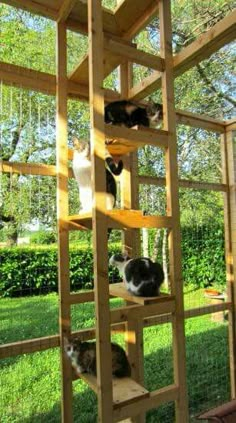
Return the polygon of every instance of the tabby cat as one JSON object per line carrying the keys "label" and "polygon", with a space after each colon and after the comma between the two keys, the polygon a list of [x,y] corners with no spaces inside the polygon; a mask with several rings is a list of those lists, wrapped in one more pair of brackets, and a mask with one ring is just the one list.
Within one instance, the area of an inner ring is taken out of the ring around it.
{"label": "tabby cat", "polygon": [[[81,342],[77,337],[71,341],[65,340],[65,351],[67,355],[70,359],[73,367],[77,373],[88,373],[96,375],[96,342]],[[131,374],[131,368],[125,352],[118,344],[111,343],[112,359],[112,375],[120,378],[125,377],[129,377]]]}

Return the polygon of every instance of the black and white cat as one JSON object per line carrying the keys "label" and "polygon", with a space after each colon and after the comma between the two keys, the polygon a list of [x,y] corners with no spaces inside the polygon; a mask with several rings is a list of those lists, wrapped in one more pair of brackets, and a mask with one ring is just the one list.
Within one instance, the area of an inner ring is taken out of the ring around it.
{"label": "black and white cat", "polygon": [[115,267],[119,269],[120,274],[123,279],[127,290],[134,295],[139,296],[147,297],[158,296],[160,293],[160,286],[164,280],[164,273],[162,267],[159,263],[154,263],[148,258],[143,257],[131,259],[128,255],[124,253],[125,254],[116,254],[111,257],[109,261],[110,265]]}
{"label": "black and white cat", "polygon": [[105,123],[115,125],[122,125],[130,128],[136,125],[141,125],[147,127],[152,126],[156,126],[160,121],[163,117],[163,112],[162,105],[158,103],[150,103],[145,106],[140,106],[131,101],[125,100],[112,102],[106,105],[105,110]]}
{"label": "black and white cat", "polygon": [[[65,340],[65,351],[67,355],[71,360],[72,367],[74,368],[77,373],[88,373],[92,374],[96,376],[96,342],[81,342],[77,337],[71,341]],[[131,376],[131,368],[128,359],[124,350],[117,344],[111,342],[112,362],[112,375],[119,378]]]}
{"label": "black and white cat", "polygon": [[[91,170],[90,143],[86,141],[77,139],[75,136],[73,140],[74,149],[72,166],[73,170],[79,189],[80,198],[80,202],[82,207],[81,213],[91,212],[92,208],[92,193]],[[116,164],[112,157],[107,153],[105,160],[106,172],[106,204],[107,210],[111,210],[115,205],[117,192],[117,188],[115,179],[113,175],[118,175],[122,172],[123,166],[122,159]]]}

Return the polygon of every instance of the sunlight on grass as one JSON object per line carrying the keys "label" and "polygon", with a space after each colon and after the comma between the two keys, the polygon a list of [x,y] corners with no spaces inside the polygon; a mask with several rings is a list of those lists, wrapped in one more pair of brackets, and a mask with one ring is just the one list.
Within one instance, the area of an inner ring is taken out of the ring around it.
{"label": "sunlight on grass", "polygon": [[[0,404],[0,421],[4,423],[18,422],[19,423],[60,422],[60,363],[59,348],[41,352],[13,357],[1,361]],[[227,322],[219,324],[212,321],[210,314],[197,318],[187,319],[186,324],[187,368],[191,416],[191,422],[195,422],[194,415],[209,406],[228,399],[229,393],[228,347]],[[36,337],[58,334],[58,294],[50,294],[45,296],[5,299],[0,299],[0,336],[2,344]],[[145,386],[150,390],[157,389],[172,383],[174,379],[173,371],[172,328],[171,323],[166,323],[156,326],[144,328]],[[74,422],[92,423],[96,421],[96,395],[80,380],[73,383],[74,397],[73,406]],[[94,303],[72,306],[72,322],[73,330],[90,327],[94,325]],[[147,412],[147,423],[158,422],[173,423],[173,404],[169,404]],[[185,294],[187,305],[191,304],[191,308],[199,304],[199,297],[203,306],[205,301],[202,292],[192,291],[188,289]],[[124,335],[116,334],[111,339],[124,346]],[[118,307],[123,304],[122,300],[112,298],[110,307]]]}

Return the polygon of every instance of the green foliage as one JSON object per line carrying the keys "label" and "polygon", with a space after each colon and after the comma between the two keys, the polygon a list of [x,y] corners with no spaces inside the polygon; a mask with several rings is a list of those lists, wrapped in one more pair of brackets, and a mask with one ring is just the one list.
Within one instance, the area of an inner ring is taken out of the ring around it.
{"label": "green foliage", "polygon": [[[30,295],[35,294],[46,293],[58,290],[58,282],[57,247],[53,246],[33,247],[26,247],[22,248],[18,247],[1,249],[0,274],[0,295],[7,296]],[[93,288],[93,256],[91,248],[85,247],[72,246],[70,249],[70,276],[71,290],[75,290],[89,288]],[[116,274],[116,280],[119,274],[112,269],[109,273],[110,280],[114,279]],[[119,250],[119,248],[116,243],[110,249],[110,255]]]}
{"label": "green foliage", "polygon": [[52,244],[56,242],[56,237],[54,232],[48,231],[42,231],[44,230],[33,233],[32,236],[31,234],[30,240],[32,244],[41,245],[45,245]]}
{"label": "green foliage", "polygon": [[[182,250],[183,276],[185,284],[186,285],[190,284],[199,287],[205,287],[212,285],[225,289],[226,274],[224,252],[224,227],[215,225],[209,231],[209,227],[201,227],[199,232],[199,227],[192,228],[184,227],[182,231]],[[200,232],[202,236],[198,236]]]}

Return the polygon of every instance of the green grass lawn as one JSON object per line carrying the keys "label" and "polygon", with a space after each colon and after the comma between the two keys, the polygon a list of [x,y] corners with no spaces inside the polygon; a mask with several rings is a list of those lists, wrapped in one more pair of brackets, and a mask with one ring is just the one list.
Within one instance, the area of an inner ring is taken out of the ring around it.
{"label": "green grass lawn", "polygon": [[[52,349],[47,351],[10,358],[1,361],[0,394],[0,423],[16,422],[21,423],[60,422],[60,370],[59,349]],[[196,422],[194,416],[201,411],[229,399],[228,337],[227,328],[227,323],[216,323],[211,320],[211,315],[188,319],[186,325],[187,371],[191,422]],[[5,343],[19,341],[26,339],[56,334],[58,333],[58,298],[56,294],[51,294],[44,296],[0,300],[0,342]],[[144,329],[145,379],[146,389],[153,390],[173,383],[172,331],[169,322],[160,325]],[[80,423],[91,423],[96,422],[96,395],[80,380],[73,383],[74,393],[74,421]],[[94,304],[84,304],[72,307],[72,329],[76,330],[93,326],[94,322]],[[174,423],[174,409],[172,403],[147,412],[147,423]],[[206,302],[201,292],[190,288],[185,293],[186,308],[202,305]],[[115,335],[114,340],[124,345],[123,335]],[[111,300],[112,308],[121,305],[121,300]]]}

